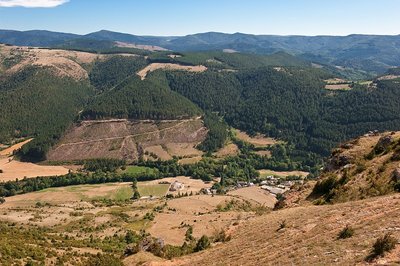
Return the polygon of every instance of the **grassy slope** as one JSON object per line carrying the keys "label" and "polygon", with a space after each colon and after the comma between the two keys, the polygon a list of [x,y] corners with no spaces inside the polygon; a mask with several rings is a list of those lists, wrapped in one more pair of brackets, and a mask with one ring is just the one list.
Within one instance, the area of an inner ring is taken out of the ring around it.
{"label": "grassy slope", "polygon": [[[182,258],[172,263],[174,265],[302,265],[346,265],[363,264],[376,238],[381,236],[390,231],[396,238],[400,240],[400,233],[397,229],[400,209],[396,207],[400,202],[399,196],[388,196],[347,203],[334,205],[302,207],[287,209],[270,213],[240,227],[233,235],[233,239],[228,243],[219,245],[207,251]],[[355,229],[354,237],[344,240],[337,240],[337,234],[348,224]],[[400,262],[400,246],[384,258],[385,262],[395,264]],[[287,227],[278,231],[279,225],[282,221],[286,221]]]}

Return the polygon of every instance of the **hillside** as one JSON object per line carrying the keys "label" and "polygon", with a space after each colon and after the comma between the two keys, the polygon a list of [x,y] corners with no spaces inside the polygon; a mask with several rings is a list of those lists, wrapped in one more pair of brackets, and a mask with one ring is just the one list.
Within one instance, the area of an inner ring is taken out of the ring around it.
{"label": "hillside", "polygon": [[[279,264],[284,265],[366,265],[366,259],[370,253],[375,240],[387,233],[392,233],[395,238],[400,239],[398,224],[400,197],[396,195],[334,205],[291,208],[264,215],[239,227],[232,235],[232,240],[226,243],[217,245],[206,251],[170,261],[150,263],[146,265],[273,265]],[[374,261],[373,265],[397,265],[400,261],[400,245],[396,249],[385,256]],[[338,233],[348,225],[354,229],[354,235],[347,239],[338,239]],[[125,265],[135,265],[135,257],[126,259]],[[285,227],[279,230],[281,222],[285,222]]]}
{"label": "hillside", "polygon": [[[298,264],[315,265],[397,265],[400,261],[400,250],[399,246],[384,255],[371,258],[373,243],[388,232],[399,242],[400,234],[398,223],[400,197],[398,193],[400,186],[399,155],[400,132],[391,132],[381,133],[371,132],[365,135],[343,144],[334,150],[317,182],[312,180],[302,185],[296,185],[285,194],[285,207],[246,222],[232,232],[230,241],[215,245],[205,251],[170,260],[159,261],[149,257],[145,259],[139,255],[134,255],[125,259],[125,265],[133,265],[140,261],[147,261],[146,265],[253,265],[257,264],[268,265],[280,264],[285,265]],[[350,228],[351,232],[348,237],[338,237],[344,228]]]}
{"label": "hillside", "polygon": [[327,165],[312,193],[309,198],[317,204],[343,202],[371,197],[392,193],[395,191],[400,191],[400,132],[393,132],[391,133],[373,134],[368,134],[347,143],[342,144],[340,148],[336,149],[328,160]]}
{"label": "hillside", "polygon": [[244,53],[265,54],[270,54],[282,51],[300,56],[319,64],[328,64],[333,67],[346,68],[348,72],[353,69],[361,71],[357,75],[361,74],[365,76],[383,73],[389,68],[400,65],[400,56],[398,48],[400,41],[400,36],[355,35],[343,36],[289,36],[255,35],[239,33],[231,34],[212,32],[181,36],[164,37],[148,36],[140,36],[103,30],[85,35],[77,35],[43,31],[29,31],[25,32],[0,30],[0,42],[17,45],[40,46],[48,47],[53,46],[71,47],[83,49],[99,48],[104,49],[113,49],[119,45],[115,42],[120,42],[135,45],[135,48],[154,47],[176,51],[213,51],[217,50],[236,51]]}
{"label": "hillside", "polygon": [[185,120],[137,121],[119,120],[118,119],[106,121],[83,121],[68,130],[57,144],[50,151],[47,157],[49,161],[69,161],[86,159],[105,158],[114,158],[123,159],[131,162],[141,159],[155,160],[159,159],[166,160],[172,159],[173,156],[189,158],[198,156],[203,153],[195,148],[195,147],[204,140],[207,134],[207,130],[200,119]]}

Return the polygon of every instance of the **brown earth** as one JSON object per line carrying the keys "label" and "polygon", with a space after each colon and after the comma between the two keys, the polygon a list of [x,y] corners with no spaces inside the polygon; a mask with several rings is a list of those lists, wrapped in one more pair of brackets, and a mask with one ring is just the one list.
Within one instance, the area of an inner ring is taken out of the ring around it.
{"label": "brown earth", "polygon": [[70,129],[56,146],[51,149],[48,155],[48,160],[53,161],[65,161],[95,158],[116,158],[125,159],[129,161],[135,161],[141,156],[152,157],[164,159],[169,159],[173,156],[188,156],[188,154],[197,156],[202,153],[194,148],[206,138],[207,131],[200,118],[184,120],[175,120],[153,121],[146,120],[138,121],[123,120],[89,121],[83,121]]}
{"label": "brown earth", "polygon": [[137,73],[141,78],[143,81],[149,73],[160,69],[167,70],[171,70],[176,71],[174,70],[193,72],[197,72],[197,73],[206,71],[207,69],[206,67],[201,65],[197,66],[186,66],[177,64],[169,63],[152,63],[141,70]]}

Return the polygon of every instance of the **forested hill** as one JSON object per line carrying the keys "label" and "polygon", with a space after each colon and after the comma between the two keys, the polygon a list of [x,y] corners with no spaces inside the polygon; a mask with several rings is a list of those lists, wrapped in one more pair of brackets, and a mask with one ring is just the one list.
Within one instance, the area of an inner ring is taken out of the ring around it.
{"label": "forested hill", "polygon": [[[178,119],[213,114],[206,119],[211,129],[206,152],[222,146],[227,136],[225,123],[252,134],[258,132],[287,141],[286,152],[290,155],[314,165],[316,158],[328,155],[331,149],[339,143],[372,130],[398,130],[400,126],[400,106],[397,100],[400,96],[400,84],[395,76],[396,70],[391,70],[387,76],[379,77],[373,82],[348,82],[345,89],[331,90],[325,88],[328,81],[341,76],[328,66],[315,66],[308,61],[285,53],[278,53],[264,56],[221,52],[149,52],[146,56],[129,53],[119,54],[90,53],[48,49],[37,49],[0,46],[1,59],[0,102],[3,109],[0,115],[0,138],[2,142],[21,137],[32,137],[36,139],[22,150],[26,158],[43,159],[49,146],[54,144],[70,124],[79,119],[98,119],[117,118],[140,119]],[[195,73],[183,70],[175,71],[170,67],[198,66],[202,65],[204,71]],[[142,78],[136,74],[146,67],[150,67],[155,63],[159,68]]]}
{"label": "forested hill", "polygon": [[253,35],[240,33],[228,34],[212,32],[175,37],[140,36],[103,30],[85,35],[81,35],[43,31],[28,31],[24,32],[18,31],[0,30],[0,43],[18,45],[90,49],[98,48],[107,49],[115,48],[117,42],[122,42],[127,44],[156,46],[175,51],[209,51],[226,49],[243,53],[264,54],[272,54],[278,52],[284,52],[300,56],[315,63],[326,64],[358,70],[374,75],[383,73],[390,67],[400,66],[400,53],[398,48],[400,44],[400,36],[351,35],[347,36],[289,36]]}

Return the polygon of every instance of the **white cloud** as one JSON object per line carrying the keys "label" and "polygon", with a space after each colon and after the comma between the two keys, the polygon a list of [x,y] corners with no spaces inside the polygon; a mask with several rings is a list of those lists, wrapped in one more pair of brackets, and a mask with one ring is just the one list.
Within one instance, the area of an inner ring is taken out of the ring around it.
{"label": "white cloud", "polygon": [[18,7],[37,8],[41,7],[45,8],[49,8],[58,6],[63,4],[69,1],[70,0],[0,0],[0,7]]}

